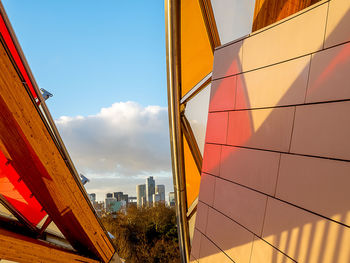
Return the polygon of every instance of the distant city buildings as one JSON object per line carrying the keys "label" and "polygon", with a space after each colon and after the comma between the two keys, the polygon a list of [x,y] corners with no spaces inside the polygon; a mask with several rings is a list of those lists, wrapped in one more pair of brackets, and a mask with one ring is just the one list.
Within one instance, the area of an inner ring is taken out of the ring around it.
{"label": "distant city buildings", "polygon": [[131,204],[137,204],[137,197],[128,197],[128,203]]}
{"label": "distant city buildings", "polygon": [[[151,175],[150,177],[146,178],[146,184],[140,184],[136,186],[136,197],[129,196],[129,195],[122,192],[107,193],[104,201],[100,202],[96,202],[96,194],[92,193],[88,194],[89,199],[95,208],[99,215],[103,215],[104,212],[110,213],[114,213],[126,208],[131,204],[137,205],[137,207],[150,206],[154,206],[159,202],[166,203],[165,192],[165,185],[156,185],[154,179]],[[173,192],[169,194],[169,205],[174,207],[175,203],[175,197],[171,198],[171,194],[175,195]]]}
{"label": "distant city buildings", "polygon": [[155,192],[155,193],[160,195],[160,200],[158,200],[165,203],[165,185],[156,185]]}
{"label": "distant city buildings", "polygon": [[153,176],[149,176],[151,177],[146,178],[146,200],[149,204],[153,203],[153,194],[155,194],[155,179],[154,181]]}
{"label": "distant city buildings", "polygon": [[96,202],[96,194],[94,193],[90,193],[92,194],[88,194],[88,196],[90,200],[92,203]]}
{"label": "distant city buildings", "polygon": [[158,194],[153,194],[153,199],[152,197],[153,201],[153,206],[156,206],[157,203],[161,201],[160,195]]}
{"label": "distant city buildings", "polygon": [[152,176],[151,176],[147,178],[146,179],[146,184],[140,184],[136,186],[137,200],[137,206],[140,207],[145,206],[146,204],[150,206],[154,205],[158,202],[162,202],[165,203],[165,185],[156,185],[154,180]]}
{"label": "distant city buildings", "polygon": [[169,206],[175,206],[175,193],[174,192],[170,192],[169,195]]}
{"label": "distant city buildings", "polygon": [[137,202],[137,206],[140,207],[144,205],[145,205],[146,199],[146,185],[144,184],[140,184],[136,186]]}

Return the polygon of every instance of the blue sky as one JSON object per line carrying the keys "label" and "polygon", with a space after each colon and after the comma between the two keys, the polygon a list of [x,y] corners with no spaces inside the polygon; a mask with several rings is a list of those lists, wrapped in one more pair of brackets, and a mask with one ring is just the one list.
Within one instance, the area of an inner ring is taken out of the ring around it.
{"label": "blue sky", "polygon": [[106,107],[117,101],[136,101],[142,105],[155,105],[166,106],[166,87],[164,1],[159,0],[153,1],[136,0],[130,1],[108,0],[101,1],[83,0],[62,0],[58,1],[38,0],[34,1],[12,0],[4,0],[3,3],[24,52],[39,86],[53,93],[54,97],[47,103],[55,119],[63,115],[71,116],[96,114],[102,107]]}
{"label": "blue sky", "polygon": [[33,73],[40,88],[44,88],[54,95],[47,103],[66,146],[78,170],[91,180],[86,186],[88,192],[95,192],[99,200],[103,199],[106,192],[123,191],[134,196],[136,184],[144,183],[147,176],[154,176],[157,184],[165,184],[167,192],[173,191],[171,171],[167,111],[164,0],[151,1],[137,0],[130,1],[108,0],[100,1],[84,0],[62,0],[58,1],[44,0],[29,1],[17,0],[3,0],[4,6]]}

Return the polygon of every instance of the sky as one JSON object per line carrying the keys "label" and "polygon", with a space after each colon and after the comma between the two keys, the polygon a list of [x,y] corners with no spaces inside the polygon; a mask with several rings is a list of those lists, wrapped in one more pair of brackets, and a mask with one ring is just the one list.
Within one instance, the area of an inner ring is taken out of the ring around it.
{"label": "sky", "polygon": [[144,183],[147,176],[154,176],[157,184],[166,184],[166,192],[173,191],[171,171],[167,110],[164,0],[148,1],[136,0],[132,1],[106,0],[97,2],[90,0],[64,0],[56,1],[38,0],[34,1],[12,0],[2,0],[3,4],[31,69],[39,86],[55,95],[46,102],[77,169],[91,180],[86,186],[89,193],[95,192],[99,200],[103,199],[106,192],[123,191],[132,195],[136,195],[136,184]]}

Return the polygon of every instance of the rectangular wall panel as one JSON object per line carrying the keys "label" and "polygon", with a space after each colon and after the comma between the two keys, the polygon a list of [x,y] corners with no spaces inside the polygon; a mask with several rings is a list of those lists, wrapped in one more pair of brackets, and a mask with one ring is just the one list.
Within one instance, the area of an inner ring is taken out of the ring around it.
{"label": "rectangular wall panel", "polygon": [[222,214],[211,208],[209,208],[208,215],[206,235],[226,253],[230,258],[234,258],[238,262],[249,262],[252,245],[253,240],[254,236],[253,234]]}
{"label": "rectangular wall panel", "polygon": [[229,119],[227,137],[227,144],[235,146],[242,146],[254,148],[281,151],[285,152],[289,150],[290,141],[292,130],[295,107],[286,107],[284,108],[262,109],[257,110],[235,111],[229,112]]}
{"label": "rectangular wall panel", "polygon": [[228,76],[237,74],[242,72],[242,41],[239,41],[224,48],[220,48],[215,50],[214,55],[213,78],[214,80],[220,78]]}
{"label": "rectangular wall panel", "polygon": [[233,183],[228,182],[219,178],[217,178],[215,185],[215,191],[214,208],[220,211],[249,230],[257,235],[260,235],[262,230],[266,201],[266,196],[262,194],[256,192]]}
{"label": "rectangular wall panel", "polygon": [[300,104],[304,103],[309,71],[310,60],[311,56],[305,56],[300,58],[291,60],[283,63],[245,73],[238,75],[237,86],[236,105],[235,109],[246,109],[281,106]]}
{"label": "rectangular wall panel", "polygon": [[350,160],[350,142],[349,138],[350,130],[350,101],[345,102],[338,102],[314,105],[298,106],[296,110],[294,127],[291,148],[291,152],[295,153],[326,157]]}
{"label": "rectangular wall panel", "polygon": [[350,181],[350,162],[339,161],[326,159],[294,155],[282,154],[280,165],[277,188],[276,193],[276,197],[337,221],[350,226],[350,213],[349,209],[350,199],[349,189]]}
{"label": "rectangular wall panel", "polygon": [[312,59],[308,86],[306,98],[307,103],[339,100],[350,99],[350,89],[346,87],[350,81],[350,77],[349,73],[350,69],[350,44],[345,44],[318,52],[312,55]]}
{"label": "rectangular wall panel", "polygon": [[330,47],[342,43],[350,41],[350,29],[349,25],[350,21],[350,12],[349,14],[350,6],[350,2],[346,0],[332,0],[329,4],[329,8],[327,26],[325,42],[325,47]]}
{"label": "rectangular wall panel", "polygon": [[220,177],[246,186],[274,196],[280,159],[280,153],[241,148],[227,146],[223,146],[221,155],[220,168]]}
{"label": "rectangular wall panel", "polygon": [[271,28],[266,31],[259,33],[248,38],[243,41],[243,70],[245,71],[254,69],[280,62],[300,56],[314,52],[323,48],[323,44],[325,32],[328,4],[327,3],[320,6],[290,20],[283,22],[277,26]]}

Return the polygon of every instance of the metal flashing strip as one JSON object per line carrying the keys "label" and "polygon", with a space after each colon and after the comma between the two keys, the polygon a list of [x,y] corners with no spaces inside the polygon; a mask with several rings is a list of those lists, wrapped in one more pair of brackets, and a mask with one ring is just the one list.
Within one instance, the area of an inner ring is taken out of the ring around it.
{"label": "metal flashing strip", "polygon": [[191,216],[192,218],[193,213],[196,211],[198,203],[199,202],[198,197],[192,202],[191,206],[188,209],[187,213],[187,217],[189,220]]}
{"label": "metal flashing strip", "polygon": [[211,72],[207,75],[199,82],[188,92],[183,96],[180,102],[182,104],[186,103],[188,101],[204,88],[211,82],[212,72]]}
{"label": "metal flashing strip", "polygon": [[185,263],[189,262],[190,246],[188,223],[186,213],[186,195],[183,153],[183,138],[181,128],[180,112],[181,62],[180,32],[181,0],[165,0],[166,43],[167,73],[168,103],[169,126],[172,166],[176,205],[176,209],[178,232],[181,262]]}

